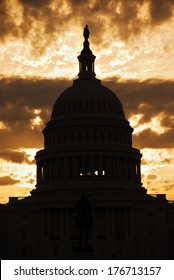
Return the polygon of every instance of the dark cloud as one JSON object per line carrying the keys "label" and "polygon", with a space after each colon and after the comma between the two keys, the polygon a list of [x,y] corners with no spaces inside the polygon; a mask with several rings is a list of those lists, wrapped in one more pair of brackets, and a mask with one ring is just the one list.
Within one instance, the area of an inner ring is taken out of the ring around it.
{"label": "dark cloud", "polygon": [[173,148],[174,146],[174,85],[174,81],[151,80],[147,80],[143,82],[133,81],[126,81],[121,82],[117,81],[114,78],[104,82],[109,87],[115,92],[122,102],[125,109],[126,114],[127,118],[137,114],[143,114],[138,124],[139,125],[150,122],[151,118],[155,117],[160,115],[160,124],[162,127],[167,129],[167,131],[161,134],[155,133],[152,128],[146,129],[137,135],[133,134],[134,146],[141,148],[147,147],[152,148]]}
{"label": "dark cloud", "polygon": [[169,0],[151,0],[150,3],[150,14],[152,21],[153,24],[160,24],[169,19],[172,17],[173,12],[172,7],[173,9],[173,1]]}
{"label": "dark cloud", "polygon": [[161,160],[161,163],[164,164],[171,164],[173,160],[173,157],[169,158],[166,158]]}
{"label": "dark cloud", "polygon": [[154,132],[150,129],[145,129],[137,135],[134,135],[133,140],[134,138],[134,146],[141,148],[145,148],[143,147],[150,148],[155,148],[153,149],[160,148],[173,148],[174,146],[174,130],[170,130],[164,133],[160,134],[158,134]]}
{"label": "dark cloud", "polygon": [[27,154],[24,152],[19,152],[11,150],[6,150],[4,151],[0,150],[0,158],[16,163],[26,163],[31,164],[35,163],[34,159],[30,161],[28,158]]}
{"label": "dark cloud", "polygon": [[148,122],[151,118],[151,117],[155,116],[160,113],[164,112],[165,114],[169,114],[165,118],[165,120],[171,122],[170,118],[167,117],[174,115],[174,81],[152,80],[147,80],[143,82],[135,81],[132,80],[123,82],[118,81],[113,78],[105,82],[105,84],[112,88],[115,93],[119,96],[123,103],[126,109],[126,112],[128,117],[133,114],[142,114],[143,116],[139,123]]}
{"label": "dark cloud", "polygon": [[33,185],[35,182],[35,180],[34,179],[30,179],[29,178],[28,183]]}
{"label": "dark cloud", "polygon": [[18,35],[18,32],[16,27],[8,12],[9,7],[8,6],[8,2],[5,0],[1,0],[0,3],[0,39],[1,41],[5,40],[7,36],[11,35],[15,37],[19,36]]}
{"label": "dark cloud", "polygon": [[[2,79],[0,82],[0,120],[9,128],[5,130],[3,129],[0,130],[1,144],[1,149],[8,149],[6,150],[21,148],[40,148],[43,144],[43,137],[41,131],[45,126],[45,124],[50,118],[52,108],[55,101],[62,91],[72,84],[69,80],[61,79],[54,80],[44,79],[37,80],[33,79],[19,79]],[[155,133],[151,128],[144,130],[138,134],[133,136],[133,142],[135,147],[142,148],[148,147],[151,148],[174,148],[174,139],[173,135],[174,127],[174,81],[168,81],[148,80],[143,82],[133,81],[120,81],[113,78],[102,82],[114,91],[120,99],[124,107],[127,118],[131,117],[134,114],[142,114],[142,118],[140,120],[138,125],[140,125],[151,120],[151,118],[160,115],[161,117],[160,121],[162,126],[166,129],[166,132],[159,134]],[[31,128],[32,119],[36,116],[34,113],[35,108],[40,110],[39,115],[44,124]],[[20,155],[14,154],[14,159],[17,155],[19,160],[26,160],[26,156],[23,154]]]}
{"label": "dark cloud", "polygon": [[12,178],[9,176],[3,176],[1,177],[0,178],[0,186],[13,185],[19,183],[19,180],[16,180]]}
{"label": "dark cloud", "polygon": [[[42,136],[41,131],[47,121],[49,120],[52,107],[58,95],[66,88],[70,85],[70,82],[66,80],[38,80],[30,79],[32,80],[16,79],[2,79],[0,82],[0,121],[4,122],[9,129],[5,130],[0,130],[1,144],[1,149],[3,148],[14,149],[22,147],[25,148],[30,148],[39,147],[43,146],[43,140]],[[44,125],[36,127],[31,130],[31,125],[32,119],[37,115],[34,115],[34,110],[38,108],[41,112],[39,115],[42,120]]]}
{"label": "dark cloud", "polygon": [[[59,34],[67,32],[75,26],[80,24],[82,28],[87,24],[89,25],[94,43],[97,44],[100,40],[101,46],[104,37],[109,31],[114,38],[118,38],[118,36],[123,40],[128,40],[132,35],[136,35],[142,32],[147,28],[155,25],[159,25],[171,19],[174,5],[174,1],[170,0],[99,0],[95,1],[87,0],[86,1],[78,0],[17,0],[22,10],[16,12],[16,17],[20,14],[21,19],[20,23],[14,19],[9,11],[10,9],[10,5],[8,0],[1,0],[0,5],[0,40],[4,41],[10,36],[29,39],[33,47],[33,51],[36,55],[40,55],[45,51],[47,47],[56,41]],[[145,2],[148,4],[149,19],[141,17],[139,12]],[[105,44],[110,43],[105,40]]]}
{"label": "dark cloud", "polygon": [[22,4],[24,6],[32,7],[37,8],[43,8],[43,7],[48,5],[51,1],[49,0],[36,0],[38,1],[32,0],[18,0],[18,2]]}

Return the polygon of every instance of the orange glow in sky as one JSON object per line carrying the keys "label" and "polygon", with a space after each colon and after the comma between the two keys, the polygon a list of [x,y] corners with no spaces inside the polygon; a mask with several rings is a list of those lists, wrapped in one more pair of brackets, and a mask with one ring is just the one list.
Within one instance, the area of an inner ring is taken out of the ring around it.
{"label": "orange glow in sky", "polygon": [[64,0],[60,1],[52,0],[25,0],[4,0],[1,5],[2,14],[0,36],[0,107],[0,135],[1,139],[0,152],[0,203],[6,203],[9,196],[28,195],[30,191],[35,185],[35,175],[36,169],[34,159],[35,152],[43,147],[43,141],[42,130],[50,117],[52,107],[57,96],[70,85],[70,81],[77,77],[78,71],[78,63],[77,58],[83,46],[83,27],[88,24],[90,32],[90,46],[96,58],[95,69],[98,78],[102,79],[107,86],[114,90],[122,102],[131,125],[134,129],[133,140],[133,146],[141,149],[143,155],[142,164],[142,180],[149,193],[166,193],[168,199],[174,199],[173,169],[174,139],[173,135],[174,123],[174,97],[174,72],[173,68],[174,52],[174,2],[167,0],[158,1],[148,0],[144,1],[134,0],[106,0],[104,7],[101,1],[95,0],[78,1]]}

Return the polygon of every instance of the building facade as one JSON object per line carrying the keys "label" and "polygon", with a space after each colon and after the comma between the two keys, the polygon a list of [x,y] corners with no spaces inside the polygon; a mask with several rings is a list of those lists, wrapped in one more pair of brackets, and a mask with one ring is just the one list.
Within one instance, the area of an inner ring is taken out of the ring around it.
{"label": "building facade", "polygon": [[169,204],[164,195],[151,196],[147,194],[141,182],[141,152],[132,146],[132,134],[133,130],[125,116],[121,102],[111,90],[101,84],[101,81],[96,78],[94,67],[95,57],[90,49],[89,42],[89,31],[87,25],[84,30],[84,42],[82,51],[78,57],[79,63],[79,72],[78,77],[70,88],[66,89],[59,97],[54,104],[51,117],[43,131],[44,139],[44,148],[36,153],[37,177],[36,188],[32,191],[30,196],[23,199],[11,198],[7,206],[2,206],[1,216],[6,215],[6,224],[2,232],[2,241],[5,233],[7,243],[0,243],[4,253],[4,258],[15,259],[165,259],[173,257],[173,241],[174,228],[171,223],[174,218],[174,209],[173,204]]}

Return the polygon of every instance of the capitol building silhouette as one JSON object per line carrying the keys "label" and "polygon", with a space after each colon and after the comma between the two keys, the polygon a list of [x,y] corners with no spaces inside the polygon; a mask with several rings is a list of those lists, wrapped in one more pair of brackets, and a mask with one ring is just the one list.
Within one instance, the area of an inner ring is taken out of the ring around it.
{"label": "capitol building silhouette", "polygon": [[174,259],[174,203],[169,203],[164,194],[154,196],[148,194],[141,181],[141,152],[132,146],[132,134],[133,130],[125,116],[123,106],[114,92],[102,85],[100,80],[96,78],[94,67],[95,57],[90,48],[88,26],[85,26],[83,34],[84,38],[83,49],[78,57],[79,63],[79,71],[78,78],[74,80],[72,86],[66,89],[57,99],[53,107],[51,117],[43,130],[44,142],[44,148],[36,153],[37,177],[36,188],[31,191],[31,195],[22,199],[16,197],[10,198],[8,205],[0,205],[0,243],[1,259],[58,259],[63,260],[70,259],[93,259],[97,260],[104,259]]}

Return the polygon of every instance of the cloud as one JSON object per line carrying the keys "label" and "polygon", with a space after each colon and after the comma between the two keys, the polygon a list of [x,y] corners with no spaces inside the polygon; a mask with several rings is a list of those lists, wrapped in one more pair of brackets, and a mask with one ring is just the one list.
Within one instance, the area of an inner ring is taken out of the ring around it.
{"label": "cloud", "polygon": [[7,189],[7,186],[1,186],[0,189],[1,190],[0,203],[4,203],[2,204],[8,203],[9,199],[9,197],[20,197],[20,198],[22,197],[29,196],[32,189],[28,187],[22,186],[24,187],[20,187],[15,185],[9,185]]}
{"label": "cloud", "polygon": [[[148,193],[153,193],[151,192],[156,193],[158,192],[158,187],[154,188],[156,187],[149,187],[148,189]],[[150,182],[149,183],[150,185]]]}
{"label": "cloud", "polygon": [[168,184],[163,186],[163,187],[165,191],[169,191],[174,190],[174,184],[170,184],[170,182],[168,182]]}
{"label": "cloud", "polygon": [[172,130],[170,130],[164,133],[160,134],[154,133],[156,132],[151,131],[151,129],[145,129],[137,135],[134,135],[134,145],[139,147],[140,148],[146,147],[151,148],[173,148],[174,146],[174,137],[173,139],[174,131]]}
{"label": "cloud", "polygon": [[32,185],[35,183],[35,180],[31,178],[31,179],[28,180],[28,183]]}
{"label": "cloud", "polygon": [[153,24],[160,24],[164,22],[172,17],[172,11],[174,3],[174,1],[170,0],[151,0],[150,3],[150,13],[151,19]]}
{"label": "cloud", "polygon": [[141,114],[145,115],[141,119],[142,123],[149,121],[151,117],[158,114],[162,112],[168,113],[169,115],[174,114],[174,101],[173,97],[174,87],[174,81],[166,80],[157,80],[159,79],[140,81],[133,80],[121,81],[114,79],[116,78],[112,78],[105,82],[105,84],[112,88],[115,93],[119,96],[123,103],[127,111],[128,117],[133,114]]}
{"label": "cloud", "polygon": [[[50,118],[52,107],[56,99],[61,92],[71,84],[68,80],[49,80],[21,79],[16,79],[4,79],[0,80],[0,121],[4,122],[8,127],[10,129],[0,129],[1,145],[1,149],[7,148],[5,149],[30,148],[35,148],[43,146],[43,139],[41,131],[43,128],[45,124]],[[39,116],[44,124],[44,125],[40,126],[35,126],[32,130],[31,126],[31,122],[35,116],[35,110],[39,110]],[[18,157],[20,156],[18,153]]]}
{"label": "cloud", "polygon": [[14,185],[20,182],[19,180],[16,180],[12,178],[9,176],[4,176],[0,177],[0,186],[13,185]]}
{"label": "cloud", "polygon": [[25,163],[32,164],[36,162],[34,160],[32,161],[29,160],[27,154],[25,152],[21,152],[10,150],[0,150],[0,158],[2,158],[2,159],[16,163]]}
{"label": "cloud", "polygon": [[148,180],[153,180],[157,178],[157,175],[155,174],[148,174],[147,177]]}
{"label": "cloud", "polygon": [[[40,80],[33,79],[9,78],[0,80],[0,120],[7,125],[8,129],[0,129],[1,143],[1,149],[8,149],[7,155],[13,159],[26,160],[26,156],[23,154],[10,154],[8,150],[22,148],[35,148],[43,146],[43,137],[41,131],[44,127],[46,122],[50,119],[51,111],[54,103],[58,96],[68,87],[73,83],[65,79],[38,79]],[[172,148],[174,145],[173,135],[174,125],[174,98],[173,100],[174,85],[174,81],[149,80],[141,82],[135,81],[120,81],[114,78],[112,78],[102,83],[114,91],[120,99],[125,110],[127,118],[129,118],[133,115],[142,114],[137,126],[142,125],[160,114],[160,125],[166,129],[164,133],[158,134],[149,128],[146,128],[139,133],[133,136],[134,146],[141,148],[147,147],[156,148]],[[34,117],[36,117],[36,111],[42,122],[42,124],[37,126],[31,127],[31,123]]]}
{"label": "cloud", "polygon": [[120,99],[122,103],[126,113],[127,118],[130,118],[132,115],[141,114],[141,117],[138,122],[137,127],[146,123],[150,122],[152,118],[160,116],[159,120],[160,124],[165,130],[163,133],[158,133],[153,131],[153,127],[146,128],[141,132],[139,134],[133,135],[134,145],[140,148],[148,147],[151,148],[173,148],[174,144],[173,134],[174,128],[174,100],[173,96],[174,92],[174,81],[153,80],[139,81],[120,81],[113,78],[112,79],[105,81],[104,84],[112,89],[117,95]]}
{"label": "cloud", "polygon": [[107,34],[115,39],[118,37],[125,41],[134,36],[141,33],[146,29],[161,24],[170,20],[172,16],[174,1],[170,0],[104,0],[106,1],[99,0],[95,1],[89,0],[84,1],[80,0],[42,0],[33,1],[35,0],[19,0],[10,5],[8,0],[2,0],[0,8],[0,21],[1,27],[0,34],[1,41],[3,41],[10,37],[27,39],[33,47],[33,52],[38,55],[42,54],[46,49],[49,46],[56,41],[61,34],[76,29],[77,25],[83,28],[87,23],[90,27],[91,32],[92,31],[94,43],[102,42],[108,45]]}
{"label": "cloud", "polygon": [[9,6],[7,1],[3,0],[1,0],[0,3],[0,27],[1,25],[0,32],[0,40],[2,41],[6,39],[9,35],[11,35],[15,37],[18,36],[18,32],[17,31],[16,26],[13,21],[13,20],[10,16],[8,12],[8,10]]}

